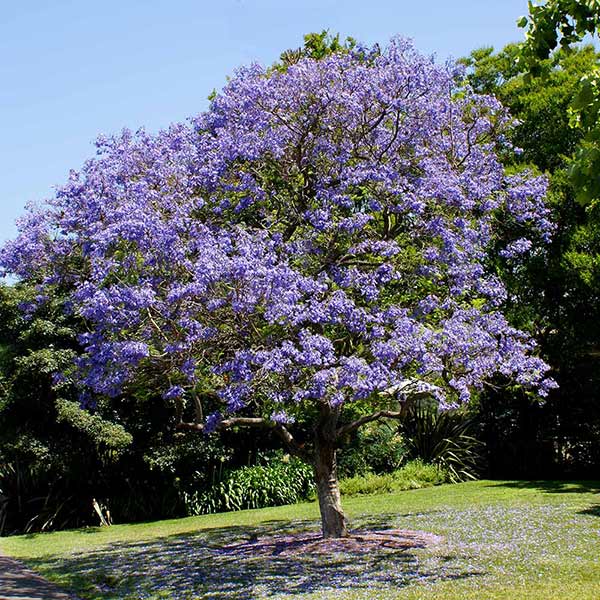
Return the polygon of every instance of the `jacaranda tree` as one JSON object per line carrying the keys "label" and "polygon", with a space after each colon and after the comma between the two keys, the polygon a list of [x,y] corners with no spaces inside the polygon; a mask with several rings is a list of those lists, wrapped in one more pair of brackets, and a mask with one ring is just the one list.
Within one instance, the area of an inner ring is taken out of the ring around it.
{"label": "jacaranda tree", "polygon": [[98,154],[41,208],[31,210],[23,220],[19,237],[4,248],[1,261],[6,270],[39,285],[40,303],[56,289],[69,290],[67,308],[85,319],[90,330],[80,338],[85,351],[68,377],[84,389],[111,396],[157,390],[173,405],[179,427],[206,431],[243,426],[276,431],[291,452],[313,463],[325,537],[347,534],[336,477],[336,450],[348,433],[381,418],[399,418],[410,400],[428,394],[444,408],[462,402],[494,374],[543,394],[554,383],[544,376],[548,366],[532,354],[534,342],[508,325],[500,310],[506,294],[501,281],[486,268],[491,247],[512,261],[551,231],[543,203],[545,180],[526,173],[505,175],[496,153],[511,151],[503,136],[511,121],[497,101],[457,86],[458,69],[418,55],[406,41],[394,40],[385,50],[354,48],[317,59],[305,57],[283,69],[266,70],[256,65],[240,69],[202,115],[156,135],[127,133],[98,141]]}

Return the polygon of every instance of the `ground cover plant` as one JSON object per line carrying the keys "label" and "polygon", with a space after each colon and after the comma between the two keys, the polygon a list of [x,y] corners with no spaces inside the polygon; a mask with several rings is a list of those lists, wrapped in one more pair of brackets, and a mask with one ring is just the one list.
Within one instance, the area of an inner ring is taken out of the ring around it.
{"label": "ground cover plant", "polygon": [[[50,578],[76,590],[84,599],[159,598],[332,598],[361,599],[366,598],[507,599],[596,599],[600,594],[600,567],[596,558],[600,531],[600,482],[517,482],[479,481],[376,496],[351,498],[345,501],[353,530],[363,531],[365,552],[355,545],[334,547],[339,541],[320,540],[319,544],[333,544],[325,561],[315,544],[319,528],[317,503],[203,516],[177,520],[5,538],[0,541],[1,550],[20,558]],[[391,530],[404,530],[404,544],[370,544],[366,530]]]}
{"label": "ground cover plant", "polygon": [[343,496],[350,496],[362,494],[375,494],[427,487],[444,483],[449,480],[449,473],[438,466],[433,464],[426,464],[419,460],[412,460],[402,467],[390,473],[380,474],[368,473],[340,480],[340,491]]}
{"label": "ground cover plant", "polygon": [[40,211],[31,211],[22,222],[20,236],[1,251],[0,261],[7,271],[38,285],[38,303],[64,292],[67,309],[87,324],[75,370],[56,377],[58,387],[72,383],[96,395],[146,398],[158,390],[174,408],[174,427],[202,431],[249,426],[278,433],[290,453],[313,465],[324,537],[344,537],[347,533],[337,479],[337,449],[355,429],[377,420],[403,417],[409,402],[427,395],[445,409],[465,401],[493,375],[544,395],[553,385],[544,362],[534,355],[534,341],[508,323],[501,310],[507,289],[488,267],[490,250],[509,261],[549,238],[552,229],[544,203],[545,180],[528,172],[506,173],[497,155],[512,150],[505,138],[512,119],[494,98],[480,95],[461,84],[461,68],[419,55],[406,40],[394,39],[385,49],[354,46],[316,60],[306,56],[275,70],[253,65],[238,71],[204,114],[155,136],[128,133],[98,142],[98,153]]}

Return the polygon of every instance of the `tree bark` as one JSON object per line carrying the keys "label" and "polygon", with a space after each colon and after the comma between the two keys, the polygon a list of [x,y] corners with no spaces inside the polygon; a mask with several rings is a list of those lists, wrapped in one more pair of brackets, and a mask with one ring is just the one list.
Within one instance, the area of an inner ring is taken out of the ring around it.
{"label": "tree bark", "polygon": [[342,507],[337,475],[336,446],[336,429],[338,412],[328,406],[322,408],[320,421],[315,431],[315,458],[314,469],[322,526],[322,533],[324,538],[339,538],[349,536]]}

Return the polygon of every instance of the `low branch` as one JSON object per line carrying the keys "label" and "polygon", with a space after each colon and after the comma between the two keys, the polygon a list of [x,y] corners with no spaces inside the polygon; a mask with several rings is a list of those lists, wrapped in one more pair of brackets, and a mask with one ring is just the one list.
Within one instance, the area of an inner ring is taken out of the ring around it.
{"label": "low branch", "polygon": [[200,423],[204,420],[202,404],[198,395],[195,391],[192,391],[191,394],[194,403],[195,413],[195,423]]}
{"label": "low branch", "polygon": [[[275,423],[269,420],[258,417],[233,417],[221,420],[215,429],[219,430],[224,430],[239,426],[244,427],[256,427],[268,429],[272,429],[283,441],[290,453],[308,462],[312,462],[309,452],[296,440],[286,427],[279,423]],[[201,423],[179,422],[175,428],[182,430],[203,432],[205,429],[205,424]]]}
{"label": "low branch", "polygon": [[[230,418],[220,421],[216,428],[218,430],[228,429],[236,426],[257,427],[266,427],[270,426],[273,427],[274,425],[262,418],[244,417],[233,417],[235,418]],[[192,430],[203,432],[206,424],[202,423],[179,422],[176,427],[179,429]]]}
{"label": "low branch", "polygon": [[382,410],[372,414],[364,416],[337,429],[336,434],[339,437],[354,431],[364,425],[371,422],[385,418],[396,419],[401,419],[405,416],[406,412],[404,408],[399,411],[394,411]]}
{"label": "low branch", "polygon": [[274,428],[275,433],[281,438],[288,449],[290,453],[300,458],[309,463],[313,463],[310,453],[306,450],[302,444],[298,443],[296,439],[292,435],[287,428],[280,424],[276,424]]}

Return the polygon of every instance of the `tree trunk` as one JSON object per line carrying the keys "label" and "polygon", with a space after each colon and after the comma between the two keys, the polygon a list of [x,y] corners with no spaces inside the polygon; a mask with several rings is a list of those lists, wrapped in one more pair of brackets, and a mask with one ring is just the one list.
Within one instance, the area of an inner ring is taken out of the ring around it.
{"label": "tree trunk", "polygon": [[348,533],[346,522],[342,507],[337,475],[336,450],[335,445],[337,418],[337,412],[327,407],[322,410],[320,422],[315,432],[315,459],[314,470],[322,524],[322,533],[324,538],[335,538],[346,537]]}

